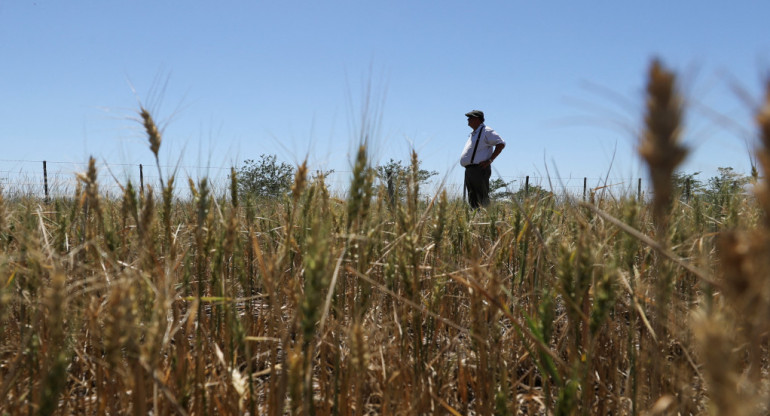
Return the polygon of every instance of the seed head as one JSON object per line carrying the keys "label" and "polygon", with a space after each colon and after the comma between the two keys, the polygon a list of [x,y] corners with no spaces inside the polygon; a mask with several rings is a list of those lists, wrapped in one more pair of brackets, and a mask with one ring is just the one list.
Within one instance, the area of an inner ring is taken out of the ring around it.
{"label": "seed head", "polygon": [[653,210],[656,222],[661,231],[665,227],[666,217],[666,211],[671,201],[672,187],[672,175],[678,165],[683,161],[687,151],[679,142],[682,118],[682,100],[676,88],[676,78],[674,74],[663,68],[659,61],[655,60],[650,68],[647,89],[647,99],[645,121],[645,127],[638,150],[641,155],[647,163],[654,190]]}
{"label": "seed head", "polygon": [[144,107],[140,107],[140,115],[142,118],[143,124],[147,133],[149,140],[150,144],[150,148],[154,155],[158,157],[159,148],[161,143],[161,136],[160,132],[151,115]]}

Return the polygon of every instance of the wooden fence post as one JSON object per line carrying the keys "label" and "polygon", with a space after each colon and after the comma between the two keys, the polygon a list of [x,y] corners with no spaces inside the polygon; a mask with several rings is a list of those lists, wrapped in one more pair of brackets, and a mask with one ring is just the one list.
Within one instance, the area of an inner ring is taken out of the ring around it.
{"label": "wooden fence post", "polygon": [[48,186],[47,169],[47,163],[44,159],[43,164],[44,183],[45,203],[49,203],[49,190]]}
{"label": "wooden fence post", "polygon": [[642,179],[640,178],[638,178],[638,182],[637,199],[639,201],[641,201],[641,185]]}
{"label": "wooden fence post", "polygon": [[529,189],[529,176],[526,176],[525,183],[525,197],[528,197]]}
{"label": "wooden fence post", "polygon": [[139,164],[140,183],[140,194],[142,194],[144,193],[143,188],[143,168],[142,164]]}
{"label": "wooden fence post", "polygon": [[584,202],[586,200],[587,186],[587,177],[584,177],[583,192],[583,198]]}

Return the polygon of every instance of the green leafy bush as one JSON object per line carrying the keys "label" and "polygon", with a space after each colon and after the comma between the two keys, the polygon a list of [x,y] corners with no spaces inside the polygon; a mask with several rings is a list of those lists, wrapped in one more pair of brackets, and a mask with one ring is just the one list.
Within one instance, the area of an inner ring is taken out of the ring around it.
{"label": "green leafy bush", "polygon": [[258,161],[250,159],[244,161],[244,165],[238,169],[237,173],[239,193],[243,195],[249,195],[258,198],[276,198],[286,193],[290,190],[294,173],[294,168],[290,165],[284,162],[278,162],[276,155],[268,155],[262,154]]}

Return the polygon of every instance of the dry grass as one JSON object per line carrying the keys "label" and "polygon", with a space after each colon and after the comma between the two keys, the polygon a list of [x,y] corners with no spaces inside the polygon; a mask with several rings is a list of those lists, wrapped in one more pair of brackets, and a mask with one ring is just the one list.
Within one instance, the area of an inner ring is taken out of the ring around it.
{"label": "dry grass", "polygon": [[[280,201],[255,201],[239,194],[234,180],[228,197],[213,195],[207,180],[189,181],[190,200],[174,198],[174,177],[167,178],[157,198],[151,188],[140,194],[129,182],[120,201],[101,197],[93,162],[71,198],[58,198],[46,204],[31,198],[0,199],[0,393],[2,414],[288,414],[307,415],[418,414],[613,414],[768,414],[767,314],[770,310],[767,217],[767,192],[760,190],[758,198],[730,194],[731,226],[702,214],[702,207],[681,204],[665,187],[684,152],[676,146],[681,116],[674,76],[656,63],[651,69],[647,126],[639,149],[650,164],[657,198],[649,204],[629,199],[578,204],[546,197],[496,203],[475,213],[443,192],[427,203],[419,198],[416,154],[405,197],[396,200],[374,185],[365,145],[358,151],[348,198],[331,198],[322,177],[309,181],[305,164],[299,167],[291,194]],[[758,151],[765,176],[770,158],[767,107],[757,115],[762,144]],[[148,112],[140,112],[155,156],[161,137]]]}

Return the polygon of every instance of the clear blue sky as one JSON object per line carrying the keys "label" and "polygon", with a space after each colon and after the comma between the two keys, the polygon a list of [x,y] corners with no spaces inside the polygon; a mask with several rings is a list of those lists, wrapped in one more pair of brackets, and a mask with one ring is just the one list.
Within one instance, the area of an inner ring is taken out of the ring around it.
{"label": "clear blue sky", "polygon": [[[165,125],[161,162],[165,165],[181,164],[194,179],[207,171],[189,167],[212,166],[209,174],[267,152],[293,165],[307,156],[312,168],[349,171],[367,88],[380,127],[371,144],[374,160],[408,159],[410,147],[416,149],[426,169],[435,170],[452,185],[463,182],[457,159],[469,132],[464,113],[479,108],[509,145],[494,165],[496,175],[512,181],[527,175],[593,179],[609,175],[613,182],[647,175],[634,150],[642,118],[645,75],[653,56],[678,73],[688,102],[685,141],[692,149],[684,169],[707,178],[723,165],[748,174],[755,129],[751,119],[770,67],[770,1],[451,1],[206,1],[0,0],[0,109],[1,171],[37,169],[37,161],[65,162],[55,169],[76,169],[91,155],[111,165],[117,177],[134,168],[126,165],[154,163],[136,116],[139,100]],[[754,103],[734,91],[742,88]]]}

